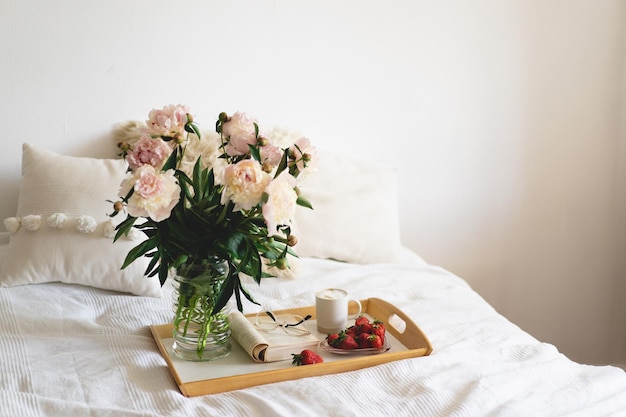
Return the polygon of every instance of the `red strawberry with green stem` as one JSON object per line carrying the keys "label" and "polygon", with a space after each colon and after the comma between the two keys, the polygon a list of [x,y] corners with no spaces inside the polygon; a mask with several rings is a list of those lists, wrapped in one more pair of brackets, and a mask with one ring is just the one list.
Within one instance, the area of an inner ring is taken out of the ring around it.
{"label": "red strawberry with green stem", "polygon": [[358,335],[357,326],[354,325],[347,328],[345,331],[346,334],[351,336],[355,339]]}
{"label": "red strawberry with green stem", "polygon": [[367,348],[371,347],[369,338],[371,335],[366,333],[362,333],[358,335],[356,339],[358,346],[360,349]]}
{"label": "red strawberry with green stem", "polygon": [[382,338],[376,334],[370,334],[368,337],[369,343],[371,348],[373,348],[378,349],[382,347],[384,342]]}
{"label": "red strawberry with green stem", "polygon": [[371,333],[378,335],[384,342],[385,334],[386,330],[384,325],[381,321],[377,320],[375,320],[372,325],[371,329]]}
{"label": "red strawberry with green stem", "polygon": [[366,324],[361,324],[361,325],[357,327],[357,333],[360,334],[370,334],[372,331],[372,325],[369,323],[364,323]]}
{"label": "red strawberry with green stem", "polygon": [[371,325],[370,321],[367,317],[363,316],[360,316],[356,318],[354,327],[356,328],[356,333],[359,334],[366,333],[370,333],[371,331]]}
{"label": "red strawberry with green stem", "polygon": [[334,334],[329,334],[326,339],[329,346],[334,347],[338,347],[338,340],[340,337],[341,336],[337,333],[332,333]]}
{"label": "red strawberry with green stem", "polygon": [[323,359],[320,355],[313,351],[308,349],[304,349],[300,354],[292,354],[293,358],[292,363],[297,366],[304,365],[308,365],[312,364],[323,363]]}
{"label": "red strawberry with green stem", "polygon": [[355,319],[355,326],[360,326],[364,324],[368,324],[370,323],[369,319],[365,316],[360,316]]}
{"label": "red strawberry with green stem", "polygon": [[347,350],[351,350],[359,348],[358,344],[354,338],[344,332],[342,332],[338,340],[339,341],[338,346],[340,349]]}

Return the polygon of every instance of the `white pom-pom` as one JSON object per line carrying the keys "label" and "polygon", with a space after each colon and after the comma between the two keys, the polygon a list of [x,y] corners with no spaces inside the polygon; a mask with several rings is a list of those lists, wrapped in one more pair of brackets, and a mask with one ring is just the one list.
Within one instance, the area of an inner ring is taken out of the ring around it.
{"label": "white pom-pom", "polygon": [[137,240],[141,237],[141,233],[135,228],[130,228],[126,236],[127,239],[133,241],[133,240]]}
{"label": "white pom-pom", "polygon": [[55,213],[53,214],[47,218],[47,223],[50,228],[54,228],[59,229],[64,227],[67,223],[67,217],[65,214],[61,213]]}
{"label": "white pom-pom", "polygon": [[42,220],[40,215],[27,215],[22,218],[22,224],[23,226],[26,230],[31,232],[36,231],[40,228]]}
{"label": "white pom-pom", "polygon": [[104,228],[104,236],[108,238],[114,238],[116,234],[116,226],[115,222],[111,219],[109,221],[105,223]]}
{"label": "white pom-pom", "polygon": [[91,233],[95,231],[97,224],[94,218],[90,216],[84,215],[77,218],[76,224],[76,230],[82,233]]}
{"label": "white pom-pom", "polygon": [[4,219],[4,225],[7,231],[12,234],[16,233],[19,228],[21,223],[21,219],[17,217],[11,217]]}

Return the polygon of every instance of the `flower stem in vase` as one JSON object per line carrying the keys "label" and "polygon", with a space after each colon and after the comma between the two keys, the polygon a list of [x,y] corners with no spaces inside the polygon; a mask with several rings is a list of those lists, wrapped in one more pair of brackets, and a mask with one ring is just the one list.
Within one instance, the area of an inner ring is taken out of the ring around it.
{"label": "flower stem in vase", "polygon": [[230,338],[231,334],[230,323],[228,318],[229,308],[226,307],[213,315],[213,310],[222,285],[227,275],[228,269],[227,262],[220,260],[213,260],[192,267],[182,266],[176,271],[173,280],[174,291],[173,295],[174,325],[173,336],[174,340],[173,349],[176,356],[182,359],[192,361],[210,361],[224,357],[230,353],[231,347]]}

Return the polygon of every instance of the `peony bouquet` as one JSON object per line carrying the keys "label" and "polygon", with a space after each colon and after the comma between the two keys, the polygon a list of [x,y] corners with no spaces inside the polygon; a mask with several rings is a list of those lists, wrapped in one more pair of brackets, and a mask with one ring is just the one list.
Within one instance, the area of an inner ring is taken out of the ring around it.
{"label": "peony bouquet", "polygon": [[298,183],[302,174],[315,168],[316,151],[304,136],[285,148],[277,147],[269,137],[261,132],[257,123],[244,113],[219,114],[214,135],[202,135],[187,106],[172,105],[150,111],[146,124],[139,127],[137,139],[121,141],[118,145],[128,165],[128,172],[120,187],[119,200],[115,202],[112,217],[125,210],[127,217],[117,227],[115,240],[126,234],[141,231],[147,238],[128,253],[122,269],[144,255],[150,259],[145,275],[149,277],[158,276],[162,286],[171,270],[182,266],[189,267],[215,257],[228,261],[229,271],[213,309],[216,313],[226,305],[232,294],[236,295],[238,309],[242,309],[241,294],[254,303],[253,298],[242,285],[239,274],[246,274],[259,283],[269,272],[289,268],[288,255],[295,255],[292,248],[298,241],[290,230],[297,204],[311,208],[311,204],[299,193]]}

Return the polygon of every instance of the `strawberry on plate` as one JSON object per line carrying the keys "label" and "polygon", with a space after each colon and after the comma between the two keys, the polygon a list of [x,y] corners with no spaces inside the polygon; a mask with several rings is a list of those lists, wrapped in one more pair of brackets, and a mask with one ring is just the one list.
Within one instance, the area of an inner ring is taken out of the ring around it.
{"label": "strawberry on plate", "polygon": [[351,335],[347,334],[344,332],[342,332],[338,340],[338,347],[339,349],[348,350],[358,349],[358,344],[355,339]]}
{"label": "strawberry on plate", "polygon": [[365,333],[361,333],[355,339],[357,342],[359,349],[370,348],[370,342],[369,337],[372,335]]}
{"label": "strawberry on plate", "polygon": [[364,316],[360,316],[356,318],[354,327],[356,328],[356,333],[359,334],[367,333],[371,333],[372,324],[368,318]]}
{"label": "strawberry on plate", "polygon": [[326,339],[329,346],[337,348],[339,343],[338,340],[340,336],[339,333],[331,333],[333,334],[329,334]]}
{"label": "strawberry on plate", "polygon": [[376,334],[370,334],[368,338],[369,343],[369,347],[377,349],[381,348],[383,345],[384,341],[381,337]]}
{"label": "strawberry on plate", "polygon": [[353,325],[344,330],[346,334],[351,336],[355,339],[358,335],[359,334],[358,329],[356,325]]}
{"label": "strawberry on plate", "polygon": [[323,359],[320,355],[313,351],[308,349],[304,349],[300,354],[292,354],[293,358],[292,363],[297,366],[304,365],[309,365],[319,363],[323,363]]}
{"label": "strawberry on plate", "polygon": [[378,335],[384,342],[385,334],[386,330],[384,325],[383,322],[379,321],[380,320],[375,320],[372,324],[371,329],[371,333]]}
{"label": "strawberry on plate", "polygon": [[369,319],[365,316],[358,316],[355,320],[355,326],[358,326],[356,327],[366,324],[370,324],[370,323]]}
{"label": "strawberry on plate", "polygon": [[371,334],[372,330],[372,324],[370,323],[364,323],[357,327],[357,333],[360,334]]}

